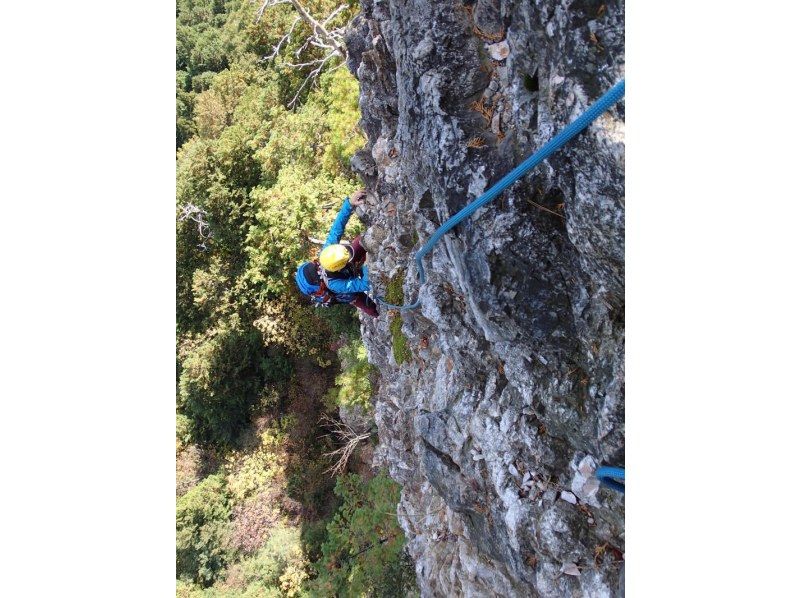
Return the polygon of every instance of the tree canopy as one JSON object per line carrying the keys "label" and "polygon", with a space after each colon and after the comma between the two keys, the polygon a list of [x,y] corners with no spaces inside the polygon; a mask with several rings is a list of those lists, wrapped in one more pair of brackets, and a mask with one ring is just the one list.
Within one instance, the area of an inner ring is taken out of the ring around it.
{"label": "tree canopy", "polygon": [[[336,446],[319,424],[321,414],[345,404],[370,409],[371,371],[358,335],[358,321],[349,305],[315,310],[294,286],[295,268],[319,251],[312,239],[324,238],[344,198],[360,186],[349,167],[350,156],[365,142],[359,128],[358,85],[338,57],[326,60],[326,50],[308,43],[310,31],[289,3],[273,6],[258,20],[258,5],[245,0],[178,0],[176,30],[176,309],[177,595],[186,597],[327,596],[333,587],[342,595],[398,595],[413,585],[413,575],[403,551],[403,538],[394,515],[400,487],[384,475],[369,479],[349,474],[334,484],[324,472],[331,464],[324,454]],[[340,4],[327,0],[313,0],[303,3],[314,15],[330,15]],[[328,22],[339,28],[354,16],[358,4],[352,0]],[[357,234],[360,225],[354,218],[346,235]]]}

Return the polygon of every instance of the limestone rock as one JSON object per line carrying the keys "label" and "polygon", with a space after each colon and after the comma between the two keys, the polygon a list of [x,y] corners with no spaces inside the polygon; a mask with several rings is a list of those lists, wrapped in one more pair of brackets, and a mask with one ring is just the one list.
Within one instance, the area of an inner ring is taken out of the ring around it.
{"label": "limestone rock", "polygon": [[493,44],[489,45],[487,48],[489,55],[495,60],[500,61],[505,60],[508,56],[510,51],[509,46],[507,41],[503,40],[503,41]]}
{"label": "limestone rock", "polygon": [[[419,288],[412,253],[446,220],[536,150],[624,75],[624,3],[607,3],[601,15],[596,4],[551,1],[476,0],[471,11],[459,4],[429,0],[362,0],[362,12],[347,35],[348,66],[360,81],[362,125],[369,142],[350,162],[368,188],[366,244],[370,254],[370,275],[381,295],[387,280],[401,275],[406,302],[420,298],[421,309],[399,314],[412,358],[398,367],[393,358],[389,314],[361,321],[368,358],[381,372],[374,413],[380,439],[373,460],[403,486],[398,512],[423,596],[616,596],[622,565],[607,558],[594,567],[594,547],[606,543],[624,552],[624,496],[598,486],[593,473],[598,464],[624,464],[624,100],[530,175],[445,236],[425,260],[427,283]],[[476,100],[501,95],[489,117],[475,110]],[[466,146],[475,137],[487,141],[478,150]],[[491,136],[492,120],[499,113],[495,126],[505,137]],[[504,57],[498,65],[487,46]]]}

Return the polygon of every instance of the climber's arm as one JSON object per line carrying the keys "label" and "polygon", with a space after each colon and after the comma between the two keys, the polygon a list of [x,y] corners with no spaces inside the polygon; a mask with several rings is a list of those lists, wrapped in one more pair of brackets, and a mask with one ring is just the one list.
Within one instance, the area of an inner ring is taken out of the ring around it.
{"label": "climber's arm", "polygon": [[353,211],[354,207],[362,205],[367,192],[364,189],[354,192],[352,198],[346,197],[342,207],[339,212],[329,233],[324,244],[323,249],[328,246],[334,244],[339,243],[344,233],[345,228]]}
{"label": "climber's arm", "polygon": [[344,233],[345,229],[353,210],[349,197],[346,197],[342,206],[326,239],[323,249],[333,244],[339,243]]}

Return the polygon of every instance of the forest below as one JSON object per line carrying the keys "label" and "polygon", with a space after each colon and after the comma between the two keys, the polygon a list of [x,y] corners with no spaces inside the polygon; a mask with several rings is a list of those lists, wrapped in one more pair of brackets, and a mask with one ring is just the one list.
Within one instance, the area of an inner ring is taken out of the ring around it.
{"label": "forest below", "polygon": [[[326,596],[404,596],[415,588],[413,567],[404,550],[405,539],[395,516],[401,488],[387,476],[355,457],[348,470],[330,473],[343,437],[335,432],[341,406],[370,411],[376,373],[366,360],[355,312],[349,305],[315,310],[297,291],[292,278],[297,264],[313,255],[318,247],[312,240],[324,237],[345,197],[361,185],[348,166],[350,157],[365,141],[359,128],[358,85],[339,56],[320,63],[327,51],[308,42],[311,31],[289,2],[265,8],[245,0],[178,0],[176,30],[176,243],[176,374],[176,563],[178,597]],[[339,1],[311,0],[303,4],[317,18],[331,16],[328,27],[343,27],[359,10],[352,0],[337,12]],[[360,225],[354,217],[347,234],[357,234]],[[363,442],[366,451],[374,441],[374,434]]]}

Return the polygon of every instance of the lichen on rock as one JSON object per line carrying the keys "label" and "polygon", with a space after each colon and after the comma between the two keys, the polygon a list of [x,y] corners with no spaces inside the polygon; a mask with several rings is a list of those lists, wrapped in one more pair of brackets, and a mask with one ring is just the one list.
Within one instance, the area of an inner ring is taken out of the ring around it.
{"label": "lichen on rock", "polygon": [[[380,440],[373,459],[404,487],[398,511],[423,596],[614,596],[618,590],[624,551],[624,502],[620,495],[598,487],[592,473],[598,464],[624,464],[624,101],[617,104],[556,155],[443,238],[426,260],[427,283],[419,289],[412,255],[436,228],[553,136],[624,75],[624,4],[611,2],[479,0],[463,4],[420,0],[365,0],[348,36],[349,67],[360,80],[362,124],[369,142],[351,161],[370,192],[363,212],[370,228],[364,234],[373,281],[400,281],[406,302],[421,298],[420,310],[362,319],[362,334],[369,358],[381,374],[374,412]],[[402,336],[408,359],[397,360],[395,342]]]}

